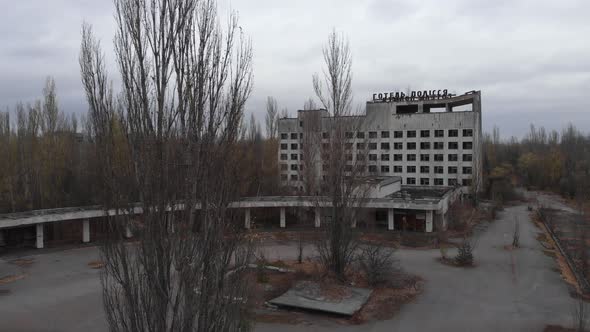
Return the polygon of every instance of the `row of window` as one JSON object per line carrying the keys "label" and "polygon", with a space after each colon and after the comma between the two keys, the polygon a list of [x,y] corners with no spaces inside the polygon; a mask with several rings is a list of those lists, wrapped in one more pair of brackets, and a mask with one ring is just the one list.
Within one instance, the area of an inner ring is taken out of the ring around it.
{"label": "row of window", "polygon": [[[444,184],[444,179],[439,178],[435,178],[433,182],[434,186],[443,186]],[[406,178],[406,184],[409,185],[415,185],[416,183],[416,178],[411,177],[407,177],[409,178]],[[426,186],[430,185],[430,179],[428,178],[420,178],[420,185],[424,185]],[[465,186],[470,186],[473,180],[469,179],[462,179],[462,185]],[[458,182],[457,183],[457,179],[448,179],[448,186],[456,186]]]}
{"label": "row of window", "polygon": [[[440,178],[435,178],[432,185],[439,186],[444,186],[444,179]],[[406,185],[416,185],[416,178],[412,177],[409,177],[405,179]],[[430,178],[420,178],[420,185],[429,186],[430,184]],[[447,186],[456,186],[458,183],[457,179],[447,179]],[[472,182],[472,179],[462,179],[461,183],[464,186],[470,186]],[[299,178],[297,174],[292,174],[290,177],[290,180],[295,181]],[[285,181],[289,178],[286,174],[281,174],[281,180]]]}
{"label": "row of window", "polygon": [[[444,162],[444,154],[433,154],[433,161],[440,162]],[[420,154],[420,161],[425,162],[431,161],[431,154]],[[473,160],[472,154],[462,154],[462,161],[469,162]],[[406,161],[417,161],[417,154],[406,154]],[[447,161],[458,161],[458,154],[447,154]],[[393,161],[403,161],[403,154],[393,154]],[[390,161],[390,154],[381,154],[379,159],[382,161]],[[369,154],[369,161],[378,161],[378,154]],[[365,156],[364,154],[357,155],[357,160],[364,160]],[[345,155],[348,160],[352,159],[351,155]]]}
{"label": "row of window", "polygon": [[[444,166],[433,166],[434,174],[444,174]],[[447,174],[458,174],[458,167],[454,166],[449,166],[447,169]],[[420,166],[419,170],[421,174],[429,174],[431,167],[429,166]],[[406,166],[406,173],[416,173],[417,167],[415,166]],[[403,167],[398,165],[393,166],[393,173],[403,173]],[[381,173],[390,173],[390,166],[386,165],[381,165]],[[462,174],[472,174],[472,167],[462,167]],[[368,169],[370,173],[377,173],[377,165],[369,165]]]}
{"label": "row of window", "polygon": [[[368,157],[369,161],[377,161],[379,157],[381,161],[390,161],[391,154],[369,154]],[[447,154],[447,161],[454,162],[459,161],[458,154]],[[433,154],[433,161],[438,162],[444,162],[444,154]],[[431,154],[420,154],[420,161],[425,162],[431,161]],[[469,162],[473,160],[472,154],[462,154],[462,161]],[[406,161],[416,161],[417,155],[415,154],[406,154]],[[403,154],[393,154],[393,161],[403,161]],[[290,154],[290,160],[298,160],[299,158],[303,159],[303,155],[295,154]],[[357,160],[361,161],[365,160],[365,154],[357,154],[356,159]],[[280,154],[280,160],[289,160],[289,154]],[[353,160],[353,154],[346,154],[344,159],[351,161]],[[325,156],[327,160],[327,156]]]}
{"label": "row of window", "polygon": [[[431,130],[406,130],[406,138],[416,138],[419,131],[420,137],[425,138],[431,137]],[[366,136],[366,132],[358,131],[355,136],[355,132],[346,132],[344,136],[348,139],[358,138],[363,140]],[[303,138],[303,133],[291,133],[290,135],[287,133],[281,133],[281,139],[286,139],[290,138],[293,139]],[[449,129],[447,133],[447,137],[459,137],[459,129]],[[473,129],[462,129],[462,137],[473,137]],[[404,131],[398,130],[400,131],[393,131],[393,138],[404,138]],[[445,137],[445,130],[434,130],[434,137]],[[370,131],[367,138],[374,139],[378,138],[378,131]],[[390,138],[390,131],[380,131],[380,138]],[[329,133],[323,131],[322,136],[325,139],[329,138]]]}
{"label": "row of window", "polygon": [[[290,136],[291,139],[298,139],[298,136],[301,140],[303,137],[303,133],[291,133]],[[289,138],[289,134],[287,133],[281,133],[281,138],[282,140],[287,139]]]}
{"label": "row of window", "polygon": [[[420,174],[430,174],[431,166],[419,166]],[[444,174],[444,166],[433,166],[432,168],[435,174]],[[454,166],[447,166],[447,174],[458,174],[458,167]],[[294,171],[303,170],[303,164],[291,164],[290,169]],[[416,173],[417,167],[413,165],[409,166],[406,166],[406,173]],[[383,165],[380,167],[381,173],[389,173],[391,169],[389,165]],[[403,167],[399,165],[395,165],[393,168],[393,173],[403,173]],[[375,165],[369,165],[368,168],[369,173],[375,173],[378,171],[378,167]],[[462,174],[472,174],[472,167],[462,167]],[[345,165],[345,171],[349,172],[352,171],[353,165]],[[287,164],[281,164],[281,170],[287,170],[288,166]],[[323,170],[326,171],[328,170],[328,165],[323,164]],[[364,166],[360,166],[364,170]]]}
{"label": "row of window", "polygon": [[[420,150],[428,150],[432,148],[436,150],[440,150],[444,149],[444,142],[428,142],[420,142]],[[417,147],[417,142],[406,142],[406,150],[415,150]],[[473,142],[462,142],[462,149],[469,150],[473,148]],[[459,146],[459,142],[448,142],[447,147],[449,149],[456,150]],[[390,150],[391,146],[389,142],[383,142],[379,145],[381,150]],[[393,144],[393,150],[403,150],[403,142],[397,142]],[[378,144],[373,142],[368,143],[368,150],[377,150]],[[367,146],[365,143],[356,143],[356,150],[364,150]],[[289,144],[283,142],[280,146],[280,150],[288,150]],[[345,149],[349,150],[353,148],[353,143],[345,143]],[[290,147],[293,150],[297,150],[299,146],[297,143],[292,143]],[[321,147],[325,150],[329,149],[329,143],[323,143]]]}

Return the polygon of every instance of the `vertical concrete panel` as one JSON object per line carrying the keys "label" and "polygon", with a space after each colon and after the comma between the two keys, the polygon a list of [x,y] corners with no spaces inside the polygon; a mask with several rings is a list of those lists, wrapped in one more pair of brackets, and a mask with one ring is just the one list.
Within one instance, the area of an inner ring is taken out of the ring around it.
{"label": "vertical concrete panel", "polygon": [[392,208],[388,209],[388,230],[394,230],[394,209],[390,209]]}
{"label": "vertical concrete panel", "polygon": [[37,249],[41,249],[44,248],[44,231],[43,224],[41,223],[37,224],[36,225],[36,247]]}
{"label": "vertical concrete panel", "polygon": [[280,226],[281,228],[285,228],[286,226],[286,221],[285,208],[283,207],[281,208],[280,209]]}
{"label": "vertical concrete panel", "polygon": [[432,232],[433,230],[433,211],[426,211],[426,220],[425,231],[428,232]]}
{"label": "vertical concrete panel", "polygon": [[83,237],[82,241],[83,243],[87,243],[90,242],[90,232],[89,219],[85,219],[83,220],[82,229]]}
{"label": "vertical concrete panel", "polygon": [[125,228],[125,238],[131,238],[133,235],[131,229],[129,225],[126,225]]}
{"label": "vertical concrete panel", "polygon": [[245,211],[245,227],[246,229],[250,229],[251,227],[251,212],[249,208],[246,208]]}
{"label": "vertical concrete panel", "polygon": [[320,209],[319,207],[315,207],[315,213],[314,224],[316,228],[319,228],[320,226]]}

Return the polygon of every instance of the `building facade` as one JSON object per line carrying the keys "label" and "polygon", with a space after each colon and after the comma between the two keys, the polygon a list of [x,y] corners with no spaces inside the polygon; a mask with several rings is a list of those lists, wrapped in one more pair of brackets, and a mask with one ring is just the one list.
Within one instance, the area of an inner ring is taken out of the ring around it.
{"label": "building facade", "polygon": [[[482,153],[481,106],[481,91],[472,91],[459,96],[436,93],[429,95],[424,90],[424,97],[418,97],[415,92],[406,97],[391,93],[389,98],[375,94],[373,100],[367,102],[365,114],[355,118],[360,120],[358,128],[355,132],[346,133],[352,161],[366,153],[366,175],[393,176],[401,177],[403,185],[414,186],[461,186],[466,191],[470,188],[481,190]],[[325,130],[335,120],[326,110],[299,111],[297,118],[281,118],[278,125],[280,142],[278,155],[280,168],[281,183],[294,189],[301,188],[305,154],[304,142],[310,133]],[[322,175],[321,160],[317,164],[317,174]],[[313,121],[308,121],[310,112],[315,112]],[[321,154],[316,152],[314,159],[320,158]],[[314,130],[309,130],[308,126],[313,126]]]}

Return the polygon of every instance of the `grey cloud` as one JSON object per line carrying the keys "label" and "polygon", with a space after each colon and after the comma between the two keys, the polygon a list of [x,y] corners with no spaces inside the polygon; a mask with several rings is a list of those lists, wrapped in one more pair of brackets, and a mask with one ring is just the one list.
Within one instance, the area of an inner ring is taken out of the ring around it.
{"label": "grey cloud", "polygon": [[[484,129],[498,124],[506,135],[519,135],[532,121],[556,129],[571,121],[585,130],[590,130],[586,90],[590,83],[590,46],[586,41],[590,31],[586,13],[590,12],[590,2],[583,0],[565,0],[557,2],[546,0],[451,0],[447,1],[377,0],[365,1],[343,0],[316,1],[220,0],[220,14],[223,19],[230,8],[240,12],[240,24],[252,38],[255,54],[254,65],[255,87],[246,109],[262,120],[266,96],[274,95],[282,106],[294,111],[302,107],[304,100],[313,95],[311,79],[313,73],[322,71],[322,46],[333,27],[349,36],[353,54],[354,104],[363,104],[374,92],[404,90],[409,86],[414,89],[431,89],[446,88],[459,92],[481,88],[484,102]],[[32,101],[39,96],[46,76],[55,75],[61,106],[65,111],[83,113],[86,106],[79,78],[77,58],[80,26],[83,19],[93,24],[106,52],[112,77],[116,79],[116,67],[113,63],[112,42],[114,27],[112,1],[74,0],[58,0],[46,1],[23,0],[3,4],[0,16],[0,38],[3,42],[0,52],[0,108],[11,107],[18,101]]]}

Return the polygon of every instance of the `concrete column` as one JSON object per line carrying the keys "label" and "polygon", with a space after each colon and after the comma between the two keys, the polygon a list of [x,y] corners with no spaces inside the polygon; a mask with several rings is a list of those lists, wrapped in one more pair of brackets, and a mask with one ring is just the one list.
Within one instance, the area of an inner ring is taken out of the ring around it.
{"label": "concrete column", "polygon": [[433,211],[426,211],[426,220],[425,231],[428,232],[428,233],[433,231]]}
{"label": "concrete column", "polygon": [[83,236],[82,242],[85,243],[91,242],[90,241],[90,232],[89,219],[84,219],[83,222],[83,226],[82,230]]}
{"label": "concrete column", "polygon": [[314,224],[316,228],[319,228],[320,226],[320,209],[319,207],[315,207]]}
{"label": "concrete column", "polygon": [[170,224],[170,230],[171,234],[175,234],[176,229],[175,225],[174,220],[171,216],[170,214],[167,215],[169,226]]}
{"label": "concrete column", "polygon": [[280,209],[280,226],[281,228],[285,228],[286,226],[286,220],[285,209],[286,208],[282,207]]}
{"label": "concrete column", "polygon": [[132,233],[129,225],[126,225],[125,228],[125,238],[127,238],[127,239],[132,237],[133,235]]}
{"label": "concrete column", "polygon": [[250,229],[251,227],[251,212],[249,208],[246,208],[245,211],[245,227],[246,229]]}
{"label": "concrete column", "polygon": [[392,208],[388,209],[388,230],[394,230],[394,210],[395,209]]}
{"label": "concrete column", "polygon": [[44,248],[44,230],[43,225],[42,223],[38,223],[37,225],[36,223],[36,247],[37,249],[41,249]]}

